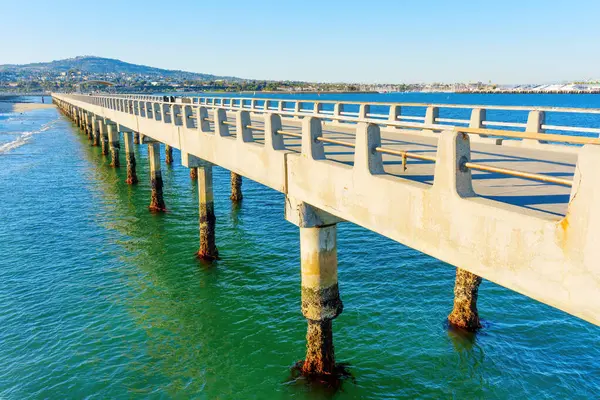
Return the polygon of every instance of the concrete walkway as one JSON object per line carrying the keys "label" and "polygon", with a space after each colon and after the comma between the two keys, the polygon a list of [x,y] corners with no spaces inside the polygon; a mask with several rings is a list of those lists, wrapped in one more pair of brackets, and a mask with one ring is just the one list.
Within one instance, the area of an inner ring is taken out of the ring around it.
{"label": "concrete walkway", "polygon": [[[544,212],[550,216],[564,216],[567,210],[571,188],[559,185],[509,176],[504,174],[472,171],[474,188],[477,194],[489,199]],[[575,170],[577,155],[572,152],[564,152],[472,142],[471,146],[472,162],[531,173],[535,173],[572,180]],[[420,134],[415,131],[398,130],[398,132],[381,131],[383,147],[395,150],[401,150],[435,157],[437,149],[437,138]],[[401,157],[387,154],[383,154],[385,172],[395,176],[433,185],[435,163],[428,161],[409,159],[406,172],[402,167]],[[331,160],[352,165],[355,148],[325,143],[326,157]],[[324,132],[324,137],[354,143],[355,135],[350,128],[328,125]],[[300,153],[301,146],[299,138],[285,136],[286,149]],[[297,133],[301,133],[300,122],[287,120],[283,124],[283,130]],[[264,132],[256,129],[253,133],[257,142],[262,143],[264,139]],[[253,117],[252,126],[263,127],[262,118]],[[235,121],[234,113],[228,113],[228,121]],[[231,134],[235,135],[235,129],[230,129]]]}

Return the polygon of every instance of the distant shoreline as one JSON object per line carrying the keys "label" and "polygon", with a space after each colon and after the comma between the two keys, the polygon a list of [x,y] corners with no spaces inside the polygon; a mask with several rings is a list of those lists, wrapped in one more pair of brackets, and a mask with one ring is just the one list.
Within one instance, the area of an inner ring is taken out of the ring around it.
{"label": "distant shoreline", "polygon": [[224,92],[210,91],[208,92],[213,93],[241,93],[246,94],[255,93],[278,94],[289,94],[293,95],[300,94],[369,94],[380,93],[376,91],[248,91],[230,92],[222,91]]}
{"label": "distant shoreline", "polygon": [[46,103],[32,103],[10,102],[0,102],[0,113],[23,113],[39,109],[55,108],[55,105],[51,103],[50,104]]}
{"label": "distant shoreline", "polygon": [[[547,94],[545,95],[554,94],[596,94],[594,95],[600,94],[600,91],[595,91],[591,92],[587,91],[456,91],[450,93],[461,94],[521,94],[541,94],[539,95]],[[433,93],[441,93],[439,92],[430,92]]]}

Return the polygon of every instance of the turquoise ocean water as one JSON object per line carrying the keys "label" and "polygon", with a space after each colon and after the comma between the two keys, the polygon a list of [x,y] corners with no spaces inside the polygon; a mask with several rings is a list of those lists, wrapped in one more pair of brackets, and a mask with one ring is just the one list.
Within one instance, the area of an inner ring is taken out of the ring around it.
{"label": "turquoise ocean water", "polygon": [[[306,385],[303,381],[290,379],[290,367],[304,356],[306,323],[300,312],[299,236],[297,228],[283,220],[283,196],[254,182],[244,180],[244,201],[236,207],[229,200],[229,172],[215,168],[215,207],[217,219],[217,241],[222,259],[211,267],[193,258],[198,245],[197,189],[175,151],[175,166],[163,168],[167,214],[154,216],[147,211],[150,196],[146,147],[136,146],[140,183],[136,188],[125,185],[125,168],[111,170],[107,161],[67,119],[51,108],[22,114],[0,113],[0,394],[0,399],[131,398],[265,399],[446,398],[555,399],[600,397],[600,328],[486,281],[481,284],[479,306],[485,328],[472,338],[447,330],[444,320],[452,308],[454,267],[348,223],[339,226],[339,284],[345,311],[333,322],[337,361],[348,363],[355,380],[347,380],[337,393]],[[524,95],[375,94],[319,96],[361,100],[544,105],[600,107],[600,96]],[[570,122],[568,115],[551,122]],[[582,125],[600,127],[590,119]]]}

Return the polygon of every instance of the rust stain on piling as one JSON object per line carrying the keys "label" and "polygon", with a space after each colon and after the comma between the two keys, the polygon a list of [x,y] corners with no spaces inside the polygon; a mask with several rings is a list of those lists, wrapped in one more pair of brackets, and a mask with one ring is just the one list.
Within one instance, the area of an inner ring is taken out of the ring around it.
{"label": "rust stain on piling", "polygon": [[214,204],[210,201],[209,203],[201,204],[199,220],[200,229],[200,246],[198,251],[196,254],[197,258],[207,261],[211,261],[219,259],[219,255],[215,240],[215,232],[216,218],[214,214]]}
{"label": "rust stain on piling", "polygon": [[243,199],[242,188],[242,176],[236,173],[232,172],[231,173],[230,179],[231,185],[231,194],[230,199],[235,202],[241,201]]}
{"label": "rust stain on piling", "polygon": [[454,292],[454,306],[452,311],[448,318],[448,322],[454,326],[472,332],[476,331],[481,328],[477,307],[478,289],[481,282],[482,278],[468,271],[456,267],[456,278]]}
{"label": "rust stain on piling", "polygon": [[127,176],[126,183],[131,185],[139,183],[138,182],[138,178],[136,172],[136,161],[134,153],[128,153],[127,156]]}
{"label": "rust stain on piling", "polygon": [[173,151],[171,146],[167,145],[165,145],[165,162],[168,166],[169,165],[173,163]]}
{"label": "rust stain on piling", "polygon": [[162,177],[159,175],[154,177],[151,180],[151,202],[148,209],[152,212],[157,213],[166,212],[166,207],[164,202],[163,193],[163,184]]}

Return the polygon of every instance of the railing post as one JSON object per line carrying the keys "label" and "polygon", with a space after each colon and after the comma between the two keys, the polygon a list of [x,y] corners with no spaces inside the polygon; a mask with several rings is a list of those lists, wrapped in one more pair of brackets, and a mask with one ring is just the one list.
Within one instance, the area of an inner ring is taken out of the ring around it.
{"label": "railing post", "polygon": [[436,121],[439,116],[439,108],[434,106],[429,106],[426,110],[425,118],[424,123],[426,125],[421,133],[425,133],[434,134],[434,130],[430,127],[426,127],[428,126],[435,125]]}
{"label": "railing post", "polygon": [[484,128],[483,122],[485,121],[486,117],[486,109],[478,108],[474,108],[471,112],[470,120],[469,125],[470,128],[480,129]]}
{"label": "railing post", "polygon": [[314,102],[313,111],[316,114],[321,114],[322,110],[322,103],[318,102]]}
{"label": "railing post", "polygon": [[171,123],[172,119],[172,115],[169,115],[169,113],[171,109],[171,104],[162,104],[161,110],[162,112],[162,119],[164,123],[169,124]]}
{"label": "railing post", "polygon": [[204,106],[200,106],[202,107],[198,107],[197,116],[198,125],[198,129],[203,133],[210,133],[210,124],[208,120],[208,108]]}
{"label": "railing post", "polygon": [[152,108],[153,106],[153,110],[154,120],[157,121],[161,121],[163,120],[163,116],[161,110],[161,103],[153,103]]}
{"label": "railing post", "polygon": [[[545,111],[533,110],[529,112],[525,131],[529,133],[544,133],[545,131],[542,126],[545,124]],[[546,141],[531,139],[522,139],[523,145],[537,145],[547,143]]]}
{"label": "railing post", "polygon": [[434,173],[434,180],[433,189],[442,191],[444,195],[463,197],[471,197],[475,195],[473,190],[471,173],[470,169],[464,167],[465,163],[470,161],[471,153],[469,136],[464,133],[459,133],[452,131],[444,131],[439,135]]}
{"label": "railing post", "polygon": [[229,126],[223,123],[227,120],[226,110],[222,108],[213,108],[214,121],[215,133],[217,137],[227,137],[231,136],[229,130]]}
{"label": "railing post", "polygon": [[172,124],[176,126],[180,126],[183,125],[182,117],[180,116],[181,114],[181,110],[182,106],[177,104],[173,104],[171,107],[172,117]]}
{"label": "railing post", "polygon": [[360,104],[358,116],[359,119],[362,120],[369,118],[371,118],[367,115],[370,113],[370,105],[368,104],[363,103],[361,104]]}
{"label": "railing post", "polygon": [[[479,108],[475,108],[471,110],[471,115],[469,124],[469,128],[482,129],[486,127],[483,123],[486,119],[486,109]],[[478,134],[469,134],[472,141],[479,141],[483,138],[487,140],[491,140],[488,135]],[[501,144],[503,139],[499,138],[494,140],[497,145]]]}
{"label": "railing post", "polygon": [[[294,113],[300,113],[300,108],[301,102],[298,100],[296,100],[294,104]],[[299,115],[294,115],[293,118],[297,120],[301,118]]]}
{"label": "railing post", "polygon": [[249,112],[244,110],[244,111],[241,110],[236,112],[236,124],[237,140],[244,142],[252,142],[254,141],[252,129],[248,127],[251,125],[251,120]]}
{"label": "railing post", "polygon": [[439,116],[439,108],[434,106],[428,106],[426,110],[425,118],[424,123],[427,125],[432,125],[436,124],[436,121]]}
{"label": "railing post", "polygon": [[183,125],[188,129],[192,129],[194,128],[193,115],[192,106],[188,105],[187,105],[183,107],[182,112]]}
{"label": "railing post", "polygon": [[284,142],[282,135],[278,133],[282,128],[281,115],[277,114],[264,114],[265,142],[265,148],[269,150],[285,150]]}
{"label": "railing post", "polygon": [[[389,122],[398,122],[401,115],[401,106],[392,104],[389,108],[389,112],[388,119]],[[400,128],[400,127],[392,125],[392,127]]]}
{"label": "railing post", "polygon": [[377,124],[361,122],[357,124],[356,133],[356,141],[354,159],[354,169],[355,169],[361,172],[365,172],[370,175],[379,174],[383,174],[384,172],[382,157],[381,153],[377,152],[376,149],[381,146],[381,140],[380,129]]}
{"label": "railing post", "polygon": [[324,144],[316,139],[322,136],[322,130],[321,119],[313,116],[308,116],[302,119],[302,131],[301,152],[302,156],[315,160],[320,160],[325,159]]}

